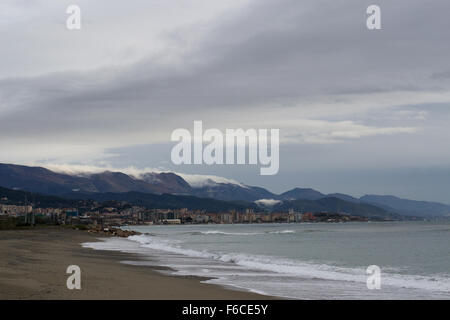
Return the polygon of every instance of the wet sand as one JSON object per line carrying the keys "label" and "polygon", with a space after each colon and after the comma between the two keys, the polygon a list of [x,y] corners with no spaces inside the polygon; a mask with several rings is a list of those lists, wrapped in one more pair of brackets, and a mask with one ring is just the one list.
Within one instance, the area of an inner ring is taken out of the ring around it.
{"label": "wet sand", "polygon": [[[139,255],[108,251],[99,251],[81,247],[81,243],[94,241],[101,236],[82,231],[53,227],[28,230],[14,230],[0,231],[0,299],[159,299],[166,300],[177,299],[217,299],[221,300],[236,299],[267,299],[268,297],[248,292],[230,290],[216,285],[200,283],[202,279],[195,277],[180,277],[164,275],[149,267],[130,265],[119,263],[124,260],[139,260]],[[81,269],[81,290],[69,290],[66,285],[67,277],[66,270],[69,265],[78,265]]]}

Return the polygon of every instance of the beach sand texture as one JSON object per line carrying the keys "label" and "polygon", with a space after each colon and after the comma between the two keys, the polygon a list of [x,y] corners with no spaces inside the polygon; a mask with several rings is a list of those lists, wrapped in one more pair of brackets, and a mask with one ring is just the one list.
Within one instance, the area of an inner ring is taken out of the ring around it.
{"label": "beach sand texture", "polygon": [[[100,236],[81,231],[55,227],[49,227],[30,230],[14,230],[0,231],[0,299],[159,299],[163,300],[200,299],[216,299],[220,300],[239,299],[265,299],[269,297],[247,292],[231,290],[216,285],[200,283],[201,278],[193,277],[178,277],[164,275],[149,267],[121,264],[122,260],[139,260],[139,256],[127,253],[104,251],[97,251],[81,247],[81,243],[94,241]],[[81,269],[81,290],[69,290],[66,285],[67,278],[71,275],[65,273],[68,265],[78,265]]]}

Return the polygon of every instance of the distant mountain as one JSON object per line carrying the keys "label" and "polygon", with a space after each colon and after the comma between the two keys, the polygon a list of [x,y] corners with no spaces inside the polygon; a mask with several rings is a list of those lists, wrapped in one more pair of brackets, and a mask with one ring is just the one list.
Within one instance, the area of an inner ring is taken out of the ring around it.
{"label": "distant mountain", "polygon": [[347,201],[349,202],[360,203],[360,200],[357,198],[353,197],[349,195],[338,193],[335,193],[331,194],[327,194],[326,197],[332,197]]}
{"label": "distant mountain", "polygon": [[176,209],[187,208],[193,210],[205,210],[208,212],[223,212],[231,210],[236,210],[243,211],[249,208],[258,210],[258,207],[253,203],[238,201],[225,201],[209,198],[201,198],[193,196],[166,194],[152,194],[137,192],[128,192],[124,193],[96,193],[86,194],[74,193],[64,196],[82,199],[91,199],[99,202],[114,201],[126,202],[133,205],[145,207],[149,209],[155,209],[159,208],[166,209]]}
{"label": "distant mountain", "polygon": [[418,201],[403,199],[394,196],[384,195],[366,195],[362,197],[361,196],[360,201],[366,203],[370,203],[386,209],[390,211],[396,212],[403,215],[412,215],[425,217],[434,216],[450,216],[450,206],[444,204],[433,202],[422,201]]}
{"label": "distant mountain", "polygon": [[133,178],[125,174],[118,172],[113,172],[107,171],[105,172],[91,175],[87,177],[91,182],[95,186],[96,192],[125,192],[134,191],[150,193],[161,193],[161,189],[157,186],[152,185],[144,181]]}
{"label": "distant mountain", "polygon": [[276,195],[263,188],[258,187],[244,186],[236,184],[217,183],[217,184],[200,187],[192,189],[192,194],[199,197],[205,197],[212,198],[229,201],[245,201],[252,202],[261,199],[268,199],[278,197]]}
{"label": "distant mountain", "polygon": [[152,185],[157,187],[161,190],[165,190],[165,193],[188,194],[192,194],[193,191],[190,185],[183,178],[178,175],[168,172],[170,173],[147,173],[143,174],[140,178],[144,181]]}
{"label": "distant mountain", "polygon": [[400,215],[390,212],[379,207],[371,204],[357,203],[351,202],[334,197],[328,197],[317,200],[317,204],[318,203],[326,207],[331,211],[341,213],[346,213],[359,216],[372,217],[397,218],[400,218]]}
{"label": "distant mountain", "polygon": [[286,201],[278,205],[273,208],[274,211],[285,211],[292,209],[302,212],[318,212],[323,211],[340,213],[344,213],[357,216],[376,218],[399,219],[400,215],[388,211],[371,204],[361,204],[350,202],[333,197],[326,197],[318,200],[307,200],[303,199]]}
{"label": "distant mountain", "polygon": [[29,192],[28,191],[14,190],[6,188],[0,187],[0,203],[4,204],[21,205],[30,204],[32,203],[37,205],[42,208],[60,207],[64,207],[68,208],[73,207],[77,207],[80,205],[80,201],[77,199],[68,199],[66,198]]}
{"label": "distant mountain", "polygon": [[187,208],[193,210],[205,210],[208,212],[220,212],[232,210],[236,210],[243,211],[248,208],[259,210],[255,204],[243,202],[230,202],[206,198],[200,198],[192,196],[186,196],[167,194],[152,194],[136,192],[114,193],[89,193],[71,192],[67,194],[59,196],[51,196],[19,190],[13,190],[6,188],[0,187],[0,203],[5,204],[23,205],[32,203],[42,208],[53,207],[73,207],[77,208],[81,206],[91,205],[96,201],[100,203],[105,203],[109,201],[115,201],[124,202],[133,205],[145,207],[151,209],[161,208],[166,209],[174,209]]}
{"label": "distant mountain", "polygon": [[[1,203],[9,204],[24,205],[25,203],[32,204],[42,207],[75,207],[84,212],[94,205],[94,200],[101,205],[107,206],[112,201],[117,201],[124,204],[140,206],[150,209],[176,209],[187,208],[191,210],[204,210],[211,213],[226,212],[232,210],[236,210],[242,212],[246,209],[252,209],[256,212],[266,211],[268,208],[260,208],[257,204],[243,201],[225,201],[209,198],[203,198],[192,196],[168,194],[153,194],[137,192],[107,193],[99,193],[71,192],[57,196],[44,195],[20,190],[13,190],[0,187],[0,199]],[[368,204],[357,204],[339,199],[330,197],[316,200],[301,200],[283,201],[274,205],[271,211],[288,211],[290,208],[300,212],[321,212],[321,211],[342,213],[379,219],[401,219],[400,215],[389,212],[374,205]]]}
{"label": "distant mountain", "polygon": [[113,172],[107,171],[100,173],[79,176],[62,173],[57,173],[41,167],[32,167],[8,164],[0,164],[0,186],[13,189],[17,189],[40,193],[57,195],[69,193],[73,191],[92,193],[97,192],[103,193],[108,192],[113,192],[117,193],[134,191],[138,192],[162,194],[163,193],[191,193],[191,189],[188,183],[181,177],[172,173],[152,173],[144,175],[142,179],[138,179],[120,172]]}
{"label": "distant mountain", "polygon": [[[325,195],[313,189],[296,188],[282,194],[277,198],[273,199],[292,200],[322,200],[333,198],[342,200],[349,203],[358,204],[365,204],[374,205],[379,208],[381,208],[386,212],[391,214],[394,216],[398,215],[422,217],[445,216],[450,215],[450,206],[443,204],[434,202],[418,201],[403,199],[393,196],[387,196],[367,195],[358,199],[349,195],[339,193],[329,194]],[[352,211],[351,207],[347,207],[348,210]],[[333,208],[333,206],[328,206],[329,208]],[[364,211],[363,207],[359,208]]]}
{"label": "distant mountain", "polygon": [[283,193],[277,197],[278,199],[283,200],[295,200],[299,199],[308,200],[317,200],[325,197],[326,195],[323,194],[318,191],[315,190],[310,188],[295,188],[293,189]]}
{"label": "distant mountain", "polygon": [[[428,217],[450,215],[450,206],[439,203],[401,199],[393,196],[383,196],[367,195],[358,199],[345,194],[336,193],[327,195],[310,188],[295,188],[278,195],[258,186],[247,186],[224,178],[208,176],[198,184],[198,176],[196,181],[191,181],[192,186],[182,177],[174,173],[159,173],[149,172],[136,177],[119,172],[107,171],[93,174],[73,175],[55,172],[41,167],[33,167],[9,164],[0,164],[0,186],[6,188],[50,195],[70,195],[78,193],[82,195],[87,194],[91,195],[112,193],[118,199],[120,193],[137,193],[159,195],[166,194],[192,196],[199,198],[206,198],[231,202],[245,202],[255,206],[254,201],[262,200],[266,203],[276,203],[275,199],[280,202],[271,209],[291,208],[309,211],[325,210],[338,211],[347,211],[352,214],[367,215],[372,214],[384,216],[388,213],[394,216],[399,215]],[[383,211],[377,211],[374,206]]]}
{"label": "distant mountain", "polygon": [[46,194],[60,195],[69,193],[73,191],[89,193],[105,193],[137,192],[159,194],[165,193],[180,194],[230,201],[246,201],[251,202],[263,198],[271,198],[277,196],[263,188],[244,186],[240,184],[228,183],[216,183],[212,181],[204,186],[193,188],[180,176],[173,173],[145,173],[138,178],[119,172],[106,171],[101,173],[85,174],[79,176],[62,173],[57,173],[41,167],[32,167],[7,164],[0,164],[0,186]]}
{"label": "distant mountain", "polygon": [[18,189],[47,194],[57,194],[69,192],[76,188],[87,192],[94,192],[98,191],[92,182],[88,178],[80,177],[57,173],[41,167],[32,167],[8,164],[0,164],[0,186],[12,189]]}

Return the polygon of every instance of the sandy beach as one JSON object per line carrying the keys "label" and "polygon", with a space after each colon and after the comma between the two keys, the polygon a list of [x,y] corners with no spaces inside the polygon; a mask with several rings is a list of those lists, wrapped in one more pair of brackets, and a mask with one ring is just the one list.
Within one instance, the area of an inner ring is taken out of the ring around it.
{"label": "sandy beach", "polygon": [[[149,267],[128,265],[119,262],[125,260],[139,260],[137,255],[106,251],[97,251],[81,247],[81,243],[94,241],[100,236],[81,231],[53,227],[55,228],[40,228],[32,230],[18,230],[0,231],[0,299],[180,299],[267,299],[268,297],[246,292],[230,290],[215,285],[200,283],[201,278],[191,277],[178,277],[164,275]],[[66,284],[67,277],[66,270],[68,265],[78,265],[81,269],[81,290],[68,290]]]}

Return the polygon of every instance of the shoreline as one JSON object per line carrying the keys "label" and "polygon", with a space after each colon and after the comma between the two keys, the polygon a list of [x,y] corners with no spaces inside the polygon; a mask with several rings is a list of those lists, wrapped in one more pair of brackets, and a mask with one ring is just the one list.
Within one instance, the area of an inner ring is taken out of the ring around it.
{"label": "shoreline", "polygon": [[[273,297],[213,284],[202,283],[206,278],[191,276],[179,276],[162,274],[159,270],[168,269],[164,267],[143,266],[120,263],[125,260],[141,260],[140,255],[135,253],[125,253],[116,251],[96,250],[82,247],[81,243],[97,241],[105,235],[93,234],[84,231],[74,230],[57,227],[44,227],[27,230],[0,230],[0,289],[0,299],[108,299],[167,300],[236,300],[277,299]],[[66,284],[67,279],[70,275],[65,273],[68,265],[78,265],[81,270],[81,290],[68,290]]]}

